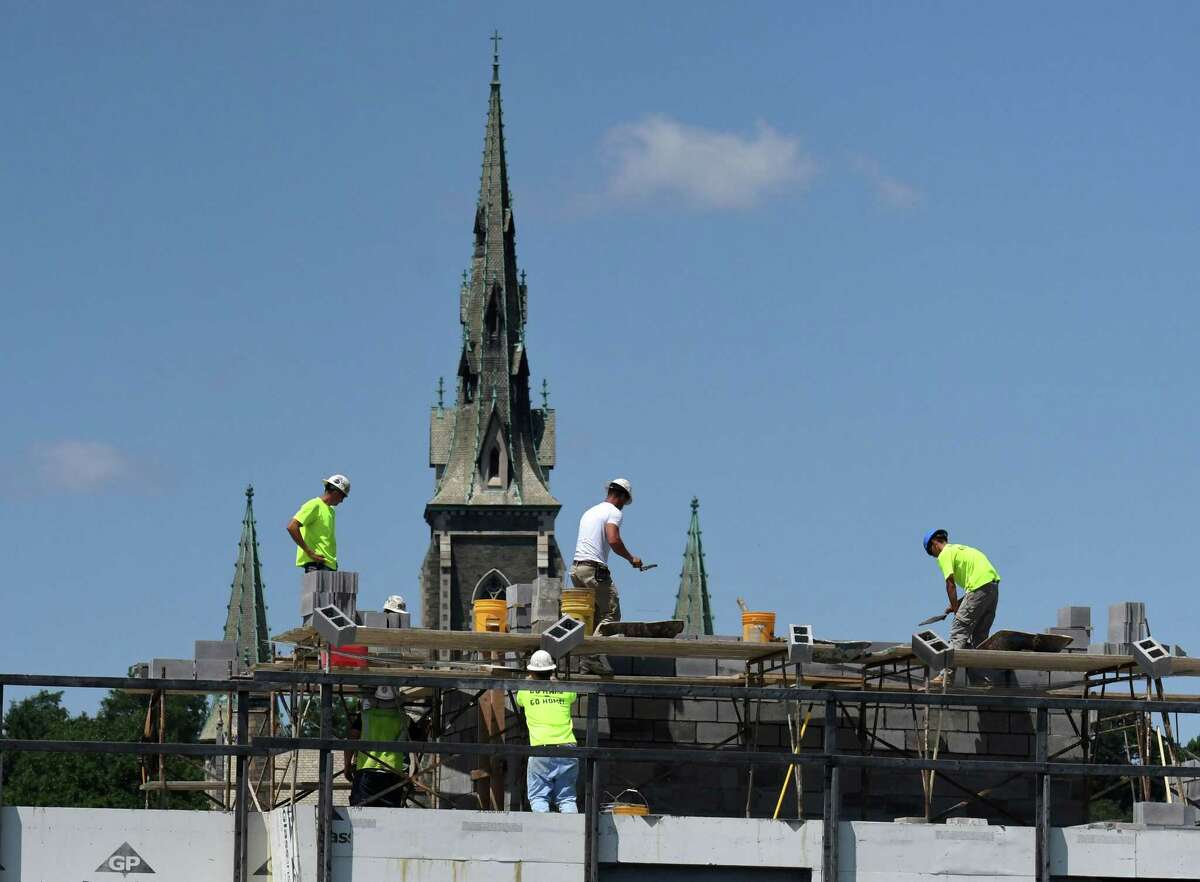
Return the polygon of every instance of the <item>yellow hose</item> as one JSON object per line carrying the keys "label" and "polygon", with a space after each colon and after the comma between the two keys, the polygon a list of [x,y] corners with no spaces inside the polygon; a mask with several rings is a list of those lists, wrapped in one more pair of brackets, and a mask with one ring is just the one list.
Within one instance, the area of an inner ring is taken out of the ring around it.
{"label": "yellow hose", "polygon": [[[773,820],[778,818],[786,792],[795,768],[795,764],[789,764],[777,803],[773,815]],[[802,746],[803,739],[810,719],[813,711],[810,709],[803,720],[796,749],[797,753]]]}

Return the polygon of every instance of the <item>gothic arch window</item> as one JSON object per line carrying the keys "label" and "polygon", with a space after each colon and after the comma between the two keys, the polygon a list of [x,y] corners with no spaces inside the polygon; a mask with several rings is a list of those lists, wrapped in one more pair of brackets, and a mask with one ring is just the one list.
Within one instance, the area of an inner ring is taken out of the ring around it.
{"label": "gothic arch window", "polygon": [[501,490],[507,488],[510,478],[510,459],[501,424],[497,418],[493,417],[483,444],[478,465],[481,480],[484,487],[494,490]]}
{"label": "gothic arch window", "polygon": [[513,583],[498,569],[493,568],[478,581],[472,594],[472,601],[483,599],[498,599],[506,597],[506,588]]}

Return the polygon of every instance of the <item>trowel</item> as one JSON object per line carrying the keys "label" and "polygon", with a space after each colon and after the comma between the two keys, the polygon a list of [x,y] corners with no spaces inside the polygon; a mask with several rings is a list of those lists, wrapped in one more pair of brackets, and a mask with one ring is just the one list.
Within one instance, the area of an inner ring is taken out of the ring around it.
{"label": "trowel", "polygon": [[928,618],[918,623],[918,627],[928,625],[945,619],[952,613],[946,612],[929,618]]}
{"label": "trowel", "polygon": [[657,567],[659,564],[654,563],[650,564],[644,564],[638,569],[643,572],[651,570]]}

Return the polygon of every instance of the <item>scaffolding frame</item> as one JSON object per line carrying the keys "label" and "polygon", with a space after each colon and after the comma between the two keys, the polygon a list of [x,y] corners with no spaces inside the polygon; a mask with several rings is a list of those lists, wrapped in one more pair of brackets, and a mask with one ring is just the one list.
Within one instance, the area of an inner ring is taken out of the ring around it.
{"label": "scaffolding frame", "polygon": [[[579,758],[585,783],[585,879],[599,882],[600,771],[603,763],[620,761],[733,766],[750,770],[757,766],[820,768],[823,776],[823,878],[836,878],[839,862],[837,828],[841,811],[840,775],[842,768],[898,769],[938,773],[987,772],[1035,776],[1036,880],[1050,880],[1049,852],[1051,780],[1056,777],[1200,778],[1200,770],[1189,773],[1169,764],[1060,762],[1048,754],[1050,711],[1200,714],[1200,700],[1017,695],[980,693],[870,692],[868,700],[861,690],[771,686],[562,681],[538,681],[538,689],[598,696],[629,696],[676,699],[726,699],[743,703],[743,709],[766,702],[821,705],[824,709],[824,741],[820,751],[759,751],[751,737],[739,748],[656,748],[599,746],[599,703],[588,701],[584,744],[574,747],[541,747],[499,742],[446,742],[435,728],[431,741],[381,742],[336,738],[331,729],[335,688],[422,687],[431,688],[435,713],[445,692],[512,688],[522,681],[481,675],[449,675],[397,670],[388,674],[260,670],[251,678],[228,681],[160,680],[151,684],[140,678],[45,675],[0,674],[0,709],[4,686],[118,689],[139,692],[234,694],[238,724],[234,743],[97,742],[0,739],[0,757],[6,751],[62,752],[231,757],[234,761],[234,881],[247,882],[246,833],[250,800],[249,759],[298,750],[316,750],[320,758],[317,843],[318,882],[332,881],[332,752],[338,750],[389,750],[441,755]],[[872,705],[935,708],[981,708],[1035,712],[1034,760],[941,758],[838,751],[843,708],[865,701]],[[313,691],[319,696],[320,736],[253,736],[248,732],[250,696],[283,692]]]}

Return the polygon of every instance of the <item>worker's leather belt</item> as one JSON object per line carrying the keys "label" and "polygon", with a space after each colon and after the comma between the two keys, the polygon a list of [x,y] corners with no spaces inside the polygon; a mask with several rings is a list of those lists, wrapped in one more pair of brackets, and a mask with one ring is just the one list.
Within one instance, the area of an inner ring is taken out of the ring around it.
{"label": "worker's leather belt", "polygon": [[595,561],[587,560],[575,560],[572,566],[586,566],[594,568],[601,571],[609,571],[607,565]]}

